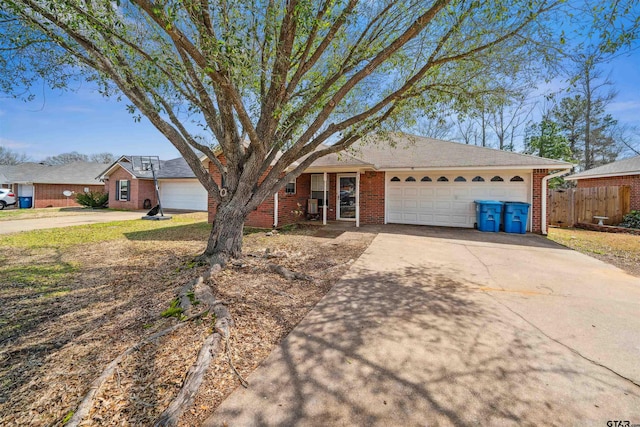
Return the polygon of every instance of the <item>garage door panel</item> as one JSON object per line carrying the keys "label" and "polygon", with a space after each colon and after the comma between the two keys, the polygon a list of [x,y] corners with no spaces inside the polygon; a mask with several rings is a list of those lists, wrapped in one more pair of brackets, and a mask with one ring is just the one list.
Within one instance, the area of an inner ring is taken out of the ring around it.
{"label": "garage door panel", "polygon": [[[476,221],[476,216],[474,200],[507,200],[528,202],[530,175],[518,173],[526,179],[522,182],[509,182],[509,175],[505,173],[471,173],[439,174],[447,177],[450,181],[414,182],[404,181],[411,174],[394,174],[402,180],[398,182],[388,182],[386,204],[387,202],[387,222],[397,223],[463,227],[472,228]],[[496,175],[503,176],[504,182],[491,182],[490,178]],[[485,182],[471,181],[477,175],[485,175]],[[453,182],[457,176],[464,176],[466,182]]]}
{"label": "garage door panel", "polygon": [[207,211],[208,205],[208,196],[206,191],[202,185],[197,181],[189,180],[185,180],[177,181],[160,181],[160,195],[163,208],[170,209],[192,210],[203,211]]}

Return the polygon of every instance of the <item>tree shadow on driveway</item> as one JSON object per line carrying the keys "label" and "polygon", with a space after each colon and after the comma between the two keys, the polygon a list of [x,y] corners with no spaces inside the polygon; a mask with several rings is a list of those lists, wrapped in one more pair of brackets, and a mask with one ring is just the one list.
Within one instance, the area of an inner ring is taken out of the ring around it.
{"label": "tree shadow on driveway", "polygon": [[218,409],[205,425],[395,425],[425,425],[562,424],[591,419],[594,405],[606,408],[601,413],[605,420],[628,413],[629,404],[639,404],[640,397],[633,386],[586,362],[566,349],[549,340],[523,320],[506,309],[472,283],[456,282],[448,272],[423,267],[408,266],[391,271],[352,270],[304,319],[249,379],[250,389],[238,389]]}

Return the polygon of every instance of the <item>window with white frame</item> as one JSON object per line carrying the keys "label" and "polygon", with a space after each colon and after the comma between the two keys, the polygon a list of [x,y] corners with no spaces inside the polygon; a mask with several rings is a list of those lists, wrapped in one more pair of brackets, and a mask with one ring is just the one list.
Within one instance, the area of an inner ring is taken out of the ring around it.
{"label": "window with white frame", "polygon": [[285,187],[285,194],[295,194],[296,192],[296,179],[294,178],[287,183]]}
{"label": "window with white frame", "polygon": [[130,181],[128,180],[118,180],[116,183],[116,199],[120,201],[129,201],[130,199]]}
{"label": "window with white frame", "polygon": [[318,199],[318,206],[324,206],[323,200],[324,186],[324,179],[323,174],[311,174],[311,199]]}

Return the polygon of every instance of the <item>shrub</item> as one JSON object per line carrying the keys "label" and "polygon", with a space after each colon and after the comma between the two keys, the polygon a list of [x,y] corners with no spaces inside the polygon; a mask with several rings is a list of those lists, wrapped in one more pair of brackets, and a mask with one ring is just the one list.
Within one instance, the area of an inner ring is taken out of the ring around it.
{"label": "shrub", "polygon": [[107,207],[109,198],[108,193],[98,192],[90,192],[83,193],[76,193],[76,202],[83,206],[93,208],[102,208]]}
{"label": "shrub", "polygon": [[623,218],[623,222],[619,225],[622,227],[638,229],[640,229],[640,210],[632,210],[630,213],[626,214]]}

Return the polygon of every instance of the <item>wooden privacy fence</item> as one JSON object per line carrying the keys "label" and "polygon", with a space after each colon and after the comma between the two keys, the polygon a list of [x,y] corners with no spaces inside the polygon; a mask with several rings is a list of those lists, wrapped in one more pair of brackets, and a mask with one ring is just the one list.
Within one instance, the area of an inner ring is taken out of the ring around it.
{"label": "wooden privacy fence", "polygon": [[623,216],[630,211],[630,200],[631,190],[629,186],[610,186],[608,187],[578,188],[555,190],[549,190],[547,208],[548,206],[548,224],[552,226],[570,227],[579,222],[584,223],[597,222],[593,216],[602,216],[610,218],[603,222],[607,225],[616,225],[623,221]]}

